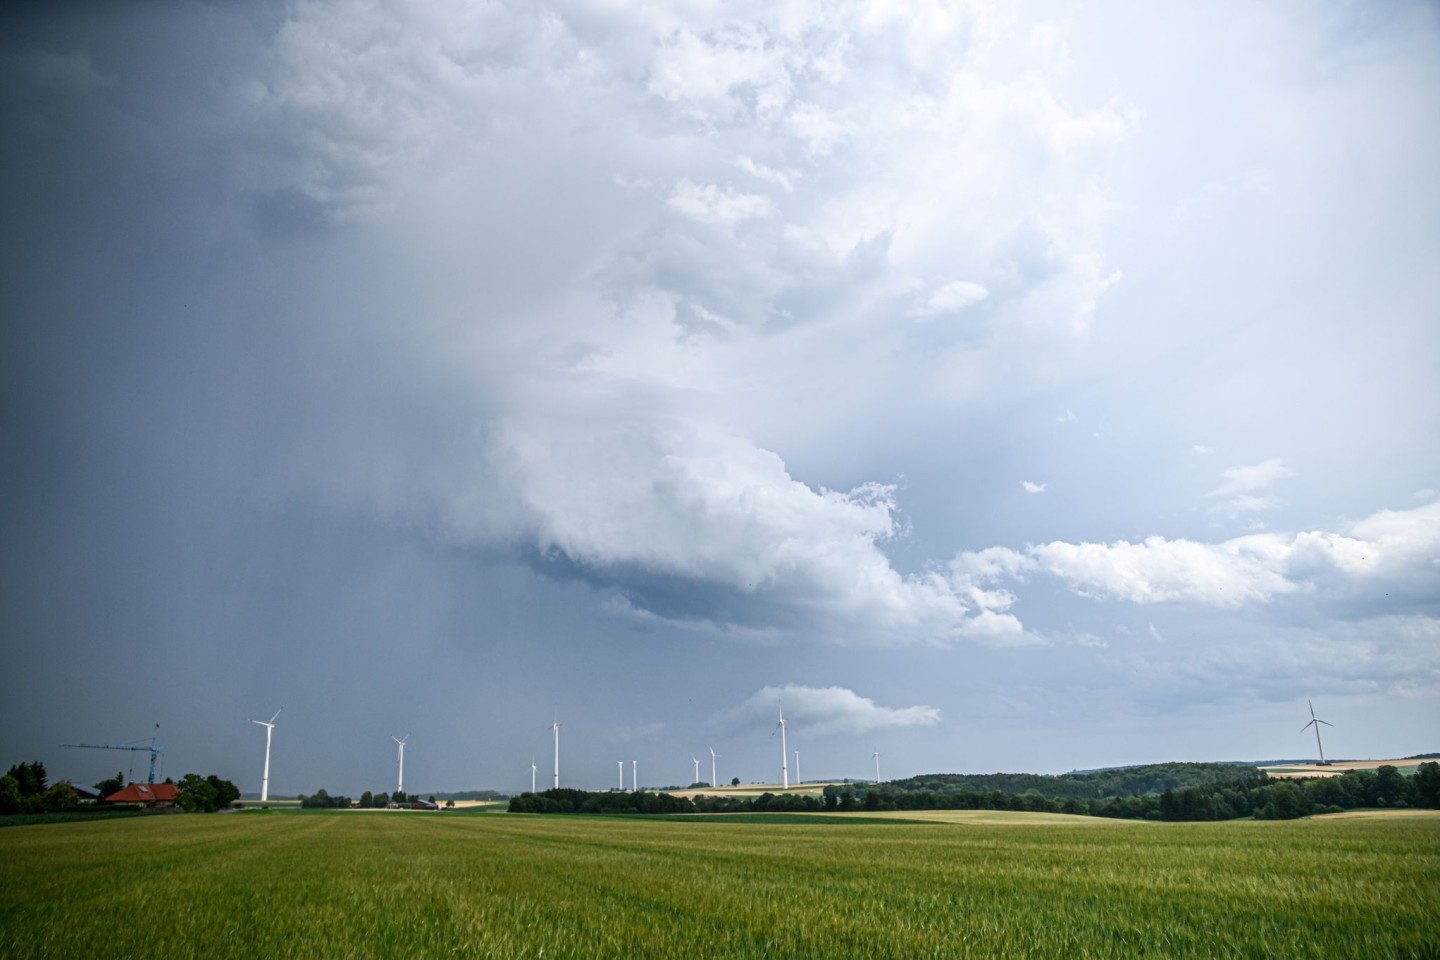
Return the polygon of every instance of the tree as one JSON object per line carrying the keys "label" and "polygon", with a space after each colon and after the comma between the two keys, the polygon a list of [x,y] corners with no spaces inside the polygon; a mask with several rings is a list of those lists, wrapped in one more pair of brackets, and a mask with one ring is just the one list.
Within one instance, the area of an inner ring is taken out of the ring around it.
{"label": "tree", "polygon": [[374,806],[374,797],[371,791],[367,790],[362,793],[362,794],[359,800],[359,806],[362,808],[370,808]]}
{"label": "tree", "polygon": [[19,812],[21,808],[21,797],[17,778],[8,773],[0,778],[0,814],[14,814]]}
{"label": "tree", "polygon": [[1374,786],[1376,806],[1388,806],[1405,805],[1403,801],[1406,793],[1407,782],[1394,765],[1383,765],[1376,769],[1376,778]]}
{"label": "tree", "polygon": [[180,782],[180,794],[177,802],[184,809],[191,812],[215,812],[229,806],[240,797],[239,789],[232,783],[213,774],[203,777],[193,773],[187,773]]}
{"label": "tree", "polygon": [[123,771],[117,771],[117,774],[112,778],[108,778],[95,784],[95,788],[102,798],[107,797],[125,787],[126,783]]}
{"label": "tree", "polygon": [[24,798],[36,797],[45,793],[48,787],[47,773],[43,763],[35,760],[30,763],[20,763],[12,766],[7,774],[15,778],[20,796]]}
{"label": "tree", "polygon": [[740,780],[738,776],[732,777],[731,786],[739,787],[740,783]]}
{"label": "tree", "polygon": [[1279,820],[1288,820],[1308,816],[1312,811],[1312,805],[1295,785],[1284,780],[1269,788],[1270,800],[1256,816],[1260,819]]}
{"label": "tree", "polygon": [[1440,808],[1440,763],[1433,761],[1418,765],[1413,778],[1413,782],[1416,798],[1416,805],[1429,808]]}
{"label": "tree", "polygon": [[177,803],[185,810],[198,813],[213,812],[218,809],[216,793],[212,785],[205,779],[194,773],[187,773],[180,782],[180,792]]}
{"label": "tree", "polygon": [[240,789],[230,781],[221,779],[216,775],[212,774],[207,776],[206,780],[215,792],[217,805],[216,809],[225,809],[240,798]]}

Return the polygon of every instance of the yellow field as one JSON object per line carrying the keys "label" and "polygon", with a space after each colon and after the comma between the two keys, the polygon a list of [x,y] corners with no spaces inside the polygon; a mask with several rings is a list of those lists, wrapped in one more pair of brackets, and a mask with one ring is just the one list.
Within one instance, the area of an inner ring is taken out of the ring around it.
{"label": "yellow field", "polygon": [[1403,819],[1407,818],[1426,819],[1440,819],[1440,810],[1418,809],[1392,809],[1386,810],[1372,809],[1343,811],[1339,813],[1314,815],[1328,820],[1333,819]]}
{"label": "yellow field", "polygon": [[1391,759],[1383,760],[1348,761],[1332,763],[1322,766],[1318,764],[1286,764],[1260,768],[1270,777],[1279,778],[1304,778],[1337,776],[1352,770],[1375,770],[1384,765],[1394,766],[1403,772],[1409,773],[1419,766],[1421,761],[1412,760]]}
{"label": "yellow field", "polygon": [[863,819],[888,819],[969,825],[1109,827],[1129,828],[1138,825],[1146,826],[1153,825],[1152,821],[1119,819],[1052,813],[1020,812],[987,810],[914,810],[910,811],[879,811],[827,812],[814,815],[830,817],[835,816]]}

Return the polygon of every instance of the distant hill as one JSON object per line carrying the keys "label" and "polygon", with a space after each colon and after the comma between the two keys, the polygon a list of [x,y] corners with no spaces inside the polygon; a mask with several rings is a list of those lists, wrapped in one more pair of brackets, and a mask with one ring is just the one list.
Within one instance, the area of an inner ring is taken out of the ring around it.
{"label": "distant hill", "polygon": [[918,792],[954,793],[959,792],[1021,794],[1034,790],[1046,798],[1097,800],[1119,797],[1157,795],[1166,791],[1213,784],[1232,784],[1262,780],[1264,775],[1256,765],[1235,763],[1186,763],[1176,762],[1132,766],[1057,775],[1014,773],[975,774],[933,774],[886,782],[884,788],[897,793]]}

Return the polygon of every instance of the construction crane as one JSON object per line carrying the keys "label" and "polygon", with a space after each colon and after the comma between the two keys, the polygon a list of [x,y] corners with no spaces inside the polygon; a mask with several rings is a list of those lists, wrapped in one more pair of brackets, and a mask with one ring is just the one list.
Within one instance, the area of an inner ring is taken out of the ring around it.
{"label": "construction crane", "polygon": [[[155,784],[157,759],[164,754],[164,747],[155,745],[156,738],[152,735],[148,745],[140,745],[136,742],[128,744],[97,744],[85,743],[61,744],[66,747],[121,750],[135,752],[148,751],[150,755],[149,773],[147,783]],[[157,723],[156,728],[158,732],[159,725]]]}

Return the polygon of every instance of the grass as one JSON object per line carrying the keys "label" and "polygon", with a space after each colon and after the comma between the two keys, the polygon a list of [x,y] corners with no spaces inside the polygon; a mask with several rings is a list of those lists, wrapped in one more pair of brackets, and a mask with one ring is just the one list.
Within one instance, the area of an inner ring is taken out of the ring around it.
{"label": "grass", "polygon": [[1163,824],[1097,823],[1084,830],[1053,822],[896,823],[703,818],[680,820],[437,814],[294,816],[234,815],[135,818],[0,831],[0,957],[247,957],[826,957],[1435,957],[1434,917],[1440,916],[1440,818],[1325,818],[1285,823]]}

